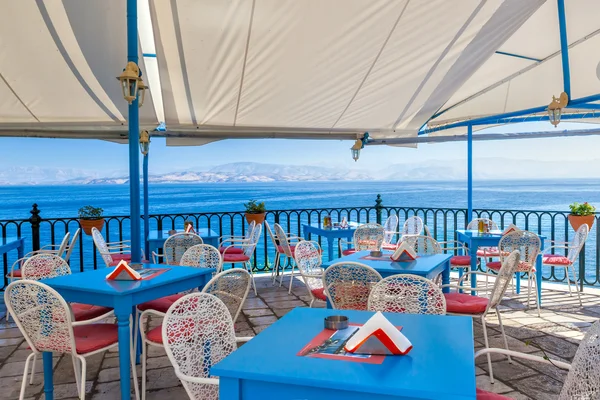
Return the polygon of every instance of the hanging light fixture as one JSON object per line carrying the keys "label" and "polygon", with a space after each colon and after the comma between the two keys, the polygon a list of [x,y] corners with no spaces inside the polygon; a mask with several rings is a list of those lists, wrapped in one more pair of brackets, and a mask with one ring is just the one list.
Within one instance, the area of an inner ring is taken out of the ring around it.
{"label": "hanging light fixture", "polygon": [[366,142],[367,144],[369,137],[368,131],[367,133],[366,131],[362,139],[357,139],[351,149],[352,158],[353,158],[355,162],[359,159],[361,149],[363,149]]}
{"label": "hanging light fixture", "polygon": [[552,100],[547,109],[549,120],[555,128],[560,122],[562,113],[562,109],[567,106],[569,100],[568,95],[563,91],[557,99],[554,95]]}
{"label": "hanging light fixture", "polygon": [[130,61],[127,64],[122,73],[117,78],[121,83],[122,90],[124,99],[130,104],[137,98],[138,94],[139,83],[141,82],[141,73],[136,63]]}
{"label": "hanging light fixture", "polygon": [[145,84],[141,78],[140,79],[138,85],[138,107],[141,108],[144,102],[145,96],[145,94],[148,88]]}
{"label": "hanging light fixture", "polygon": [[149,151],[150,141],[150,137],[148,131],[144,130],[143,129],[140,133],[139,138],[139,144],[141,153],[145,156],[147,155]]}

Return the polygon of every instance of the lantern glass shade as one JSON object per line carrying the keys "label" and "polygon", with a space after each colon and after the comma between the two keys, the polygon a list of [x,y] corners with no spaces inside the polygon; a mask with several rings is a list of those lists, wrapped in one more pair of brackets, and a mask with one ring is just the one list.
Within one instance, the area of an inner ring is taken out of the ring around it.
{"label": "lantern glass shade", "polygon": [[549,109],[548,110],[549,119],[552,125],[556,127],[559,123],[561,119],[562,109],[560,108]]}
{"label": "lantern glass shade", "polygon": [[148,88],[144,83],[141,79],[138,85],[138,106],[141,108],[144,102],[145,96],[146,91]]}
{"label": "lantern glass shade", "polygon": [[147,131],[141,131],[140,133],[139,140],[139,144],[141,153],[145,156],[149,153],[150,139],[149,135]]}
{"label": "lantern glass shade", "polygon": [[128,62],[121,75],[116,78],[120,81],[124,99],[130,104],[137,98],[138,92],[138,83],[141,81],[139,68],[136,64],[132,62]]}
{"label": "lantern glass shade", "polygon": [[360,149],[357,149],[353,147],[354,148],[351,148],[352,157],[356,162],[359,158],[360,154]]}

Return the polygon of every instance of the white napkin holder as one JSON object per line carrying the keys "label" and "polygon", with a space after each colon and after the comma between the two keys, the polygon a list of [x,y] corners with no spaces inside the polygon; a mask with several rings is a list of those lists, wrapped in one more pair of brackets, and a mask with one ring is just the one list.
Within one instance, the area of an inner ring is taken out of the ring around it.
{"label": "white napkin holder", "polygon": [[391,259],[394,261],[406,262],[413,261],[417,258],[417,254],[412,246],[406,242],[402,242],[397,248],[395,252],[392,254]]}
{"label": "white napkin holder", "polygon": [[344,348],[346,352],[358,354],[383,355],[407,355],[412,349],[412,344],[381,312],[377,312],[347,341]]}
{"label": "white napkin holder", "polygon": [[194,233],[194,234],[196,233],[192,225],[193,224],[188,224],[185,229],[185,233]]}
{"label": "white napkin holder", "polygon": [[106,280],[119,280],[134,281],[138,281],[142,279],[141,275],[138,272],[131,268],[125,260],[121,260],[117,265],[113,271],[106,276]]}

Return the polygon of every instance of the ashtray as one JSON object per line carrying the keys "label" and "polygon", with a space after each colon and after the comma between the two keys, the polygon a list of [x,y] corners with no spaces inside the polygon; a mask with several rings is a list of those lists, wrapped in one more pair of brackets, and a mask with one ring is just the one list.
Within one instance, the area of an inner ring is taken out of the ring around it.
{"label": "ashtray", "polygon": [[383,254],[383,252],[378,250],[374,251],[371,251],[370,254],[371,257],[381,257]]}
{"label": "ashtray", "polygon": [[324,325],[325,329],[334,330],[339,330],[346,329],[348,326],[348,317],[344,316],[329,316],[324,319]]}
{"label": "ashtray", "polygon": [[168,233],[169,235],[173,235],[177,233],[177,231],[173,229],[171,230],[169,230]]}

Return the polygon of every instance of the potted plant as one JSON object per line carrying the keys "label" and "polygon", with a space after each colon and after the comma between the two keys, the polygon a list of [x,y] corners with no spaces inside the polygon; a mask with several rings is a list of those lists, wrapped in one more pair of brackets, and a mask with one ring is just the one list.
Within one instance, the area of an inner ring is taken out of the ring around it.
{"label": "potted plant", "polygon": [[246,212],[245,217],[248,223],[250,223],[253,221],[257,224],[261,224],[265,219],[266,210],[265,203],[263,202],[258,203],[257,200],[249,200],[249,202],[245,203],[244,206],[246,208]]}
{"label": "potted plant", "polygon": [[89,205],[82,207],[78,210],[79,218],[79,222],[82,229],[87,235],[91,235],[92,228],[96,227],[99,231],[104,227],[103,209],[95,207]]}
{"label": "potted plant", "polygon": [[586,223],[590,229],[594,223],[595,217],[595,207],[591,205],[587,202],[581,204],[576,202],[569,206],[571,212],[568,216],[568,219],[573,229],[577,231],[582,224]]}

